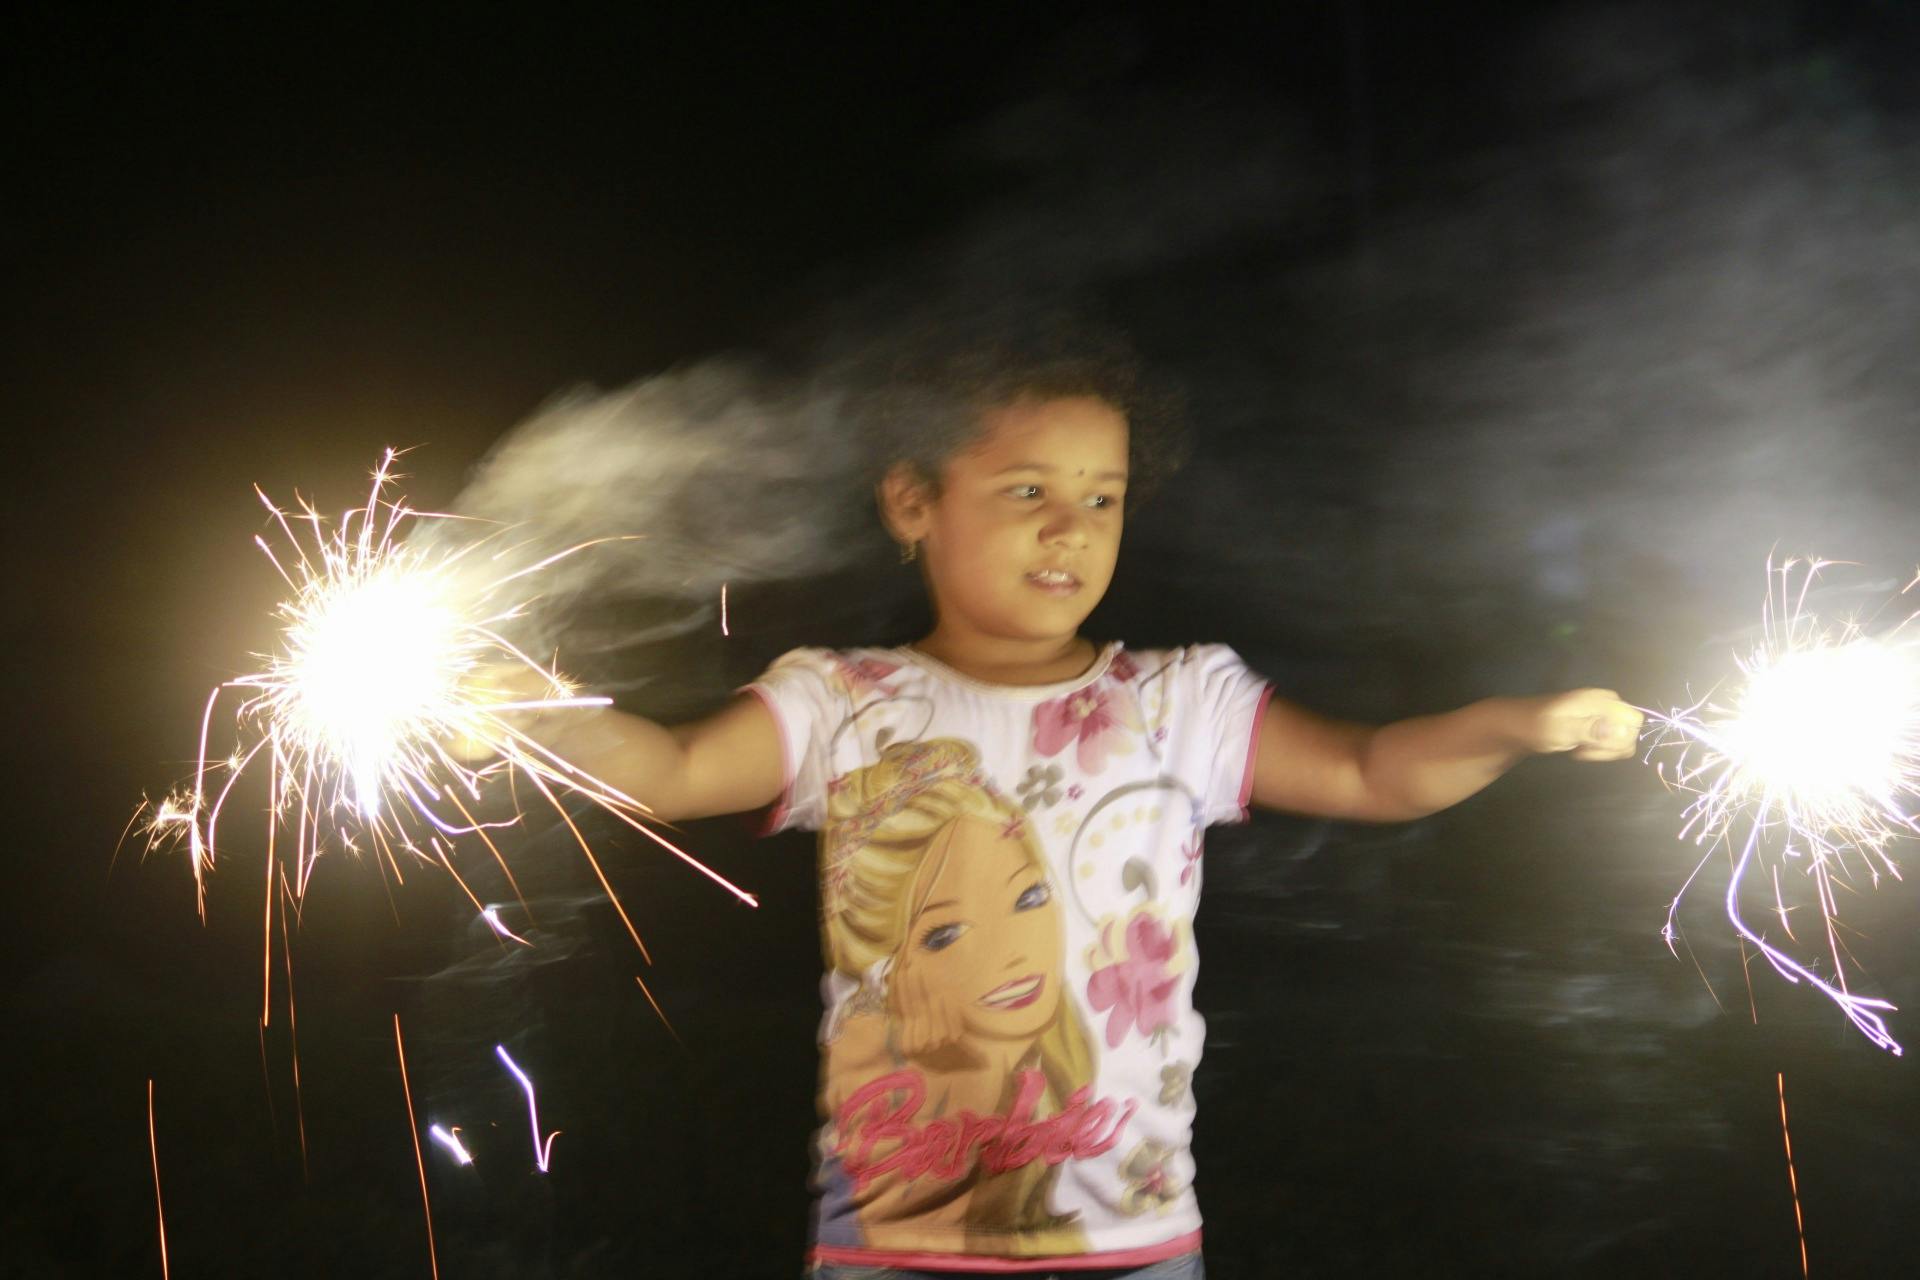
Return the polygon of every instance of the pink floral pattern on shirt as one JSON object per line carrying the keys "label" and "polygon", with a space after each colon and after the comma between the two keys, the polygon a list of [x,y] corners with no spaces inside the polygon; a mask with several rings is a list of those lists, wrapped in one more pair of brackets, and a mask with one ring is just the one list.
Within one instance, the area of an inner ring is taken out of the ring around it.
{"label": "pink floral pattern on shirt", "polygon": [[900,668],[900,664],[887,662],[874,658],[848,659],[835,654],[832,659],[834,674],[838,682],[849,695],[856,699],[870,692],[877,691],[893,697],[897,692],[896,687],[887,681]]}
{"label": "pink floral pattern on shirt", "polygon": [[1133,1215],[1163,1208],[1178,1198],[1184,1189],[1176,1179],[1173,1162],[1177,1152],[1160,1141],[1148,1139],[1135,1148],[1122,1163],[1119,1172],[1126,1185],[1119,1206],[1122,1213]]}
{"label": "pink floral pattern on shirt", "polygon": [[[1172,967],[1179,946],[1174,928],[1150,911],[1135,912],[1125,927],[1125,957],[1092,972],[1086,991],[1092,1009],[1108,1013],[1104,1036],[1108,1048],[1117,1047],[1133,1029],[1144,1037],[1153,1038],[1171,1029],[1176,1017],[1175,995],[1181,979]],[[1103,932],[1103,950],[1111,926]]]}
{"label": "pink floral pattern on shirt", "polygon": [[1123,684],[1096,681],[1093,685],[1036,705],[1032,717],[1032,745],[1041,756],[1054,756],[1071,744],[1076,746],[1076,758],[1081,772],[1091,775],[1102,772],[1111,753],[1123,754],[1132,749],[1131,734],[1140,732],[1144,726],[1133,691]]}

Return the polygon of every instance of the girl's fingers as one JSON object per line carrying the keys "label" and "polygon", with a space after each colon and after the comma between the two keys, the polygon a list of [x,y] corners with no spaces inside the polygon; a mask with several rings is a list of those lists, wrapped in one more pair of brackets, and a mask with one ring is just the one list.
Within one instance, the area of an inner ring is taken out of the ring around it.
{"label": "girl's fingers", "polygon": [[1606,753],[1606,758],[1624,758],[1635,752],[1645,716],[1635,708],[1617,700],[1601,715],[1595,718],[1589,746]]}
{"label": "girl's fingers", "polygon": [[900,1048],[903,1054],[909,1057],[919,1056],[923,1051],[922,1046],[923,1036],[918,1011],[910,1011],[901,1021]]}
{"label": "girl's fingers", "polygon": [[1586,727],[1583,741],[1573,751],[1574,759],[1586,761],[1604,761],[1626,759],[1635,753],[1644,719],[1641,713],[1620,703],[1592,719]]}
{"label": "girl's fingers", "polygon": [[899,1046],[904,1054],[924,1055],[958,1040],[963,1029],[958,1009],[929,989],[921,975],[910,968],[894,972],[893,1009],[899,1032]]}
{"label": "girl's fingers", "polygon": [[914,977],[910,970],[900,969],[893,976],[893,1002],[896,1021],[900,1030],[900,1047],[902,1052],[911,1056],[920,1053],[923,1034],[921,1019],[923,1002],[919,998]]}
{"label": "girl's fingers", "polygon": [[941,1018],[940,1032],[942,1044],[952,1043],[960,1038],[961,1030],[959,1011],[951,1002],[941,999],[936,1002]]}
{"label": "girl's fingers", "polygon": [[929,1051],[943,1047],[956,1037],[948,1002],[929,991],[923,986],[919,994],[928,1016],[928,1042],[925,1047]]}
{"label": "girl's fingers", "polygon": [[906,1055],[924,1055],[960,1041],[966,1031],[962,1007],[932,989],[921,973],[903,960],[893,970],[888,979],[888,1013],[893,1025],[896,1047]]}
{"label": "girl's fingers", "polygon": [[941,1044],[941,1030],[937,1021],[938,1011],[918,973],[908,970],[902,993],[906,1002],[906,1043],[901,1047],[910,1054],[925,1054]]}
{"label": "girl's fingers", "polygon": [[1575,760],[1598,761],[1624,759],[1634,754],[1644,719],[1643,713],[1623,702],[1613,690],[1591,689],[1578,691],[1561,699],[1559,707],[1551,709],[1548,715],[1557,715],[1560,727],[1548,732],[1547,740],[1553,748],[1570,752]]}

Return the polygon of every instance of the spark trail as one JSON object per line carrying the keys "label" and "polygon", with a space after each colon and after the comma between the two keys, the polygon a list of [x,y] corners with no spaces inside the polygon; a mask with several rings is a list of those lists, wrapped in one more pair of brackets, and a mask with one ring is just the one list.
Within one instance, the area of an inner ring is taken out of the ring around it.
{"label": "spark trail", "polygon": [[457,1164],[464,1166],[473,1164],[475,1159],[458,1136],[458,1127],[450,1130],[436,1123],[429,1127],[429,1136],[448,1151]]}
{"label": "spark trail", "polygon": [[[207,875],[216,862],[222,808],[250,766],[269,771],[262,1023],[270,1017],[272,916],[298,912],[317,862],[332,850],[357,854],[402,878],[402,860],[438,864],[454,877],[490,928],[521,943],[473,895],[456,869],[451,852],[468,838],[484,845],[512,883],[512,873],[490,833],[519,819],[485,821],[475,815],[488,786],[523,778],[573,828],[561,805],[582,796],[753,906],[757,900],[659,834],[644,803],[577,767],[525,732],[525,716],[604,706],[610,699],[582,696],[564,677],[514,644],[507,636],[540,598],[542,571],[597,544],[588,541],[539,558],[508,529],[476,522],[477,536],[443,550],[416,549],[404,535],[419,521],[461,521],[456,515],[415,511],[393,492],[398,451],[389,449],[374,472],[366,502],[330,520],[304,499],[284,510],[255,487],[281,540],[254,539],[292,594],[276,609],[279,645],[259,669],[213,688],[202,714],[196,765],[189,785],[146,809],[148,847],[178,841],[188,849],[203,919]],[[643,956],[646,950],[587,841],[578,844]],[[233,700],[234,739],[223,755],[215,749],[216,711]]]}
{"label": "spark trail", "polygon": [[[1726,849],[1733,861],[1724,906],[1735,931],[1788,980],[1820,990],[1877,1047],[1902,1053],[1882,1015],[1893,1003],[1854,992],[1839,930],[1836,886],[1863,877],[1876,886],[1883,875],[1901,878],[1888,848],[1896,837],[1919,829],[1909,807],[1920,794],[1920,639],[1906,632],[1914,611],[1877,630],[1872,619],[1825,623],[1807,606],[1810,589],[1829,561],[1767,562],[1767,591],[1758,639],[1749,653],[1736,659],[1739,675],[1691,706],[1649,716],[1652,752],[1671,752],[1657,767],[1668,785],[1691,796],[1680,835],[1708,849],[1670,905],[1662,936],[1674,947],[1678,906],[1714,849]],[[1808,882],[1824,942],[1824,961],[1803,961],[1747,918],[1742,895],[1759,872],[1771,884],[1772,914],[1786,943],[1797,944],[1788,903],[1794,871]]]}
{"label": "spark trail", "polygon": [[527,939],[509,929],[499,918],[497,906],[488,905],[481,912],[482,918],[495,933],[503,939],[509,939],[523,946],[531,946]]}
{"label": "spark trail", "polygon": [[500,1060],[519,1082],[527,1098],[536,1167],[543,1173],[549,1170],[551,1145],[560,1132],[556,1130],[542,1139],[538,1118],[534,1086],[531,1079],[508,1054],[503,1045],[496,1045],[496,1054]]}

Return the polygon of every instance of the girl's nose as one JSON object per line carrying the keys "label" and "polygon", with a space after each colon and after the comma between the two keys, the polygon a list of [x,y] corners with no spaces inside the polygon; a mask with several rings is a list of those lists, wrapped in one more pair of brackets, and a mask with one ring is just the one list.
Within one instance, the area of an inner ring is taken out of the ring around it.
{"label": "girl's nose", "polygon": [[1045,545],[1059,545],[1078,548],[1085,545],[1087,540],[1086,522],[1079,509],[1070,507],[1062,509],[1051,517],[1042,530],[1041,539]]}

